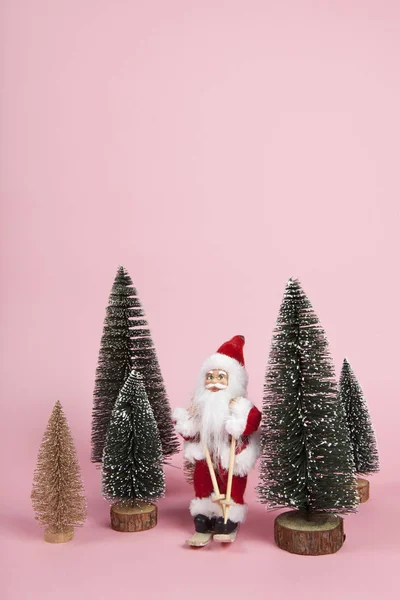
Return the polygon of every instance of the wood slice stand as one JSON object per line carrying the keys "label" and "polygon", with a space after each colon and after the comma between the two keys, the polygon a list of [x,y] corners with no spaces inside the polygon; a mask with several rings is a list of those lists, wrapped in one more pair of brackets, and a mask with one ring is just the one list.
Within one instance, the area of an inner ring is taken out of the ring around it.
{"label": "wood slice stand", "polygon": [[296,510],[281,513],[275,520],[274,531],[276,544],[282,549],[292,553],[303,555],[321,555],[335,553],[342,547],[345,538],[342,518],[328,513],[317,513],[311,514],[308,520],[305,514]]}
{"label": "wood slice stand", "polygon": [[370,485],[368,480],[361,478],[357,478],[357,490],[359,497],[359,502],[362,503],[366,502],[369,499],[370,495]]}
{"label": "wood slice stand", "polygon": [[157,523],[157,505],[140,501],[136,501],[130,504],[124,503],[119,503],[112,505],[110,509],[111,525],[112,529],[119,532],[135,532],[147,530],[153,528]]}
{"label": "wood slice stand", "polygon": [[57,531],[49,527],[44,530],[44,540],[49,543],[64,543],[69,541],[73,539],[74,535],[74,528],[71,526],[62,531]]}

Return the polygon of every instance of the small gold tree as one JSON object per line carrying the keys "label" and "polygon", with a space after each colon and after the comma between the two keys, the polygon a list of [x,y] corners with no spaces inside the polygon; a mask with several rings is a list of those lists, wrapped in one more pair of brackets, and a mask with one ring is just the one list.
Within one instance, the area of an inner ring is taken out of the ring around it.
{"label": "small gold tree", "polygon": [[74,527],[82,525],[86,517],[86,501],[76,451],[69,427],[60,402],[57,401],[52,412],[40,447],[31,496],[34,511],[40,524],[45,527],[44,537],[45,541],[53,543],[65,542],[71,540],[74,534]]}

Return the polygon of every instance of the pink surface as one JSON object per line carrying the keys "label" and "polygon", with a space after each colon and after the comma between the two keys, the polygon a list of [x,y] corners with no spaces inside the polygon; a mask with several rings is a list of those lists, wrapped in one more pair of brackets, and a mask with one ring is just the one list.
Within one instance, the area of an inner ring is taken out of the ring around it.
{"label": "pink surface", "polygon": [[[399,382],[399,276],[400,4],[395,0],[336,0],[331,2],[246,0],[152,0],[127,2],[106,0],[3,0],[0,4],[0,113],[1,275],[2,279],[1,362],[2,548],[0,590],[4,599],[174,598],[237,597],[318,599],[394,599],[391,586],[399,565]],[[149,533],[122,535],[108,529],[108,507],[99,494],[99,474],[88,461],[93,382],[105,307],[118,264],[130,271],[146,309],[173,406],[187,404],[201,360],[234,334],[245,334],[251,399],[261,407],[263,378],[272,331],[287,278],[298,275],[327,332],[337,369],[347,355],[366,393],[379,442],[383,471],[372,480],[372,500],[346,521],[347,543],[337,555],[315,558],[290,556],[275,547],[272,537],[273,516],[254,501],[255,472],[249,487],[250,515],[233,547],[190,551],[182,545],[192,526],[187,507],[191,495],[180,470],[167,469],[168,497],[160,503],[160,525]],[[89,500],[89,518],[72,543],[55,547],[44,543],[31,509],[29,497],[38,448],[50,411],[57,398],[62,402],[76,440]]]}

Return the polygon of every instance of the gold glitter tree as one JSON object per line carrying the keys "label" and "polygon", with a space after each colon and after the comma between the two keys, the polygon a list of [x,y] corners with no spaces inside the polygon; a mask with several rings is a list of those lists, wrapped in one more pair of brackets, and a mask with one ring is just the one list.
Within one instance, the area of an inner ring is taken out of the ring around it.
{"label": "gold glitter tree", "polygon": [[86,501],[76,451],[70,430],[60,402],[57,401],[52,412],[40,447],[31,496],[33,506],[37,519],[41,525],[45,527],[44,537],[45,541],[56,543],[70,541],[74,536],[74,527],[82,525],[86,517]]}

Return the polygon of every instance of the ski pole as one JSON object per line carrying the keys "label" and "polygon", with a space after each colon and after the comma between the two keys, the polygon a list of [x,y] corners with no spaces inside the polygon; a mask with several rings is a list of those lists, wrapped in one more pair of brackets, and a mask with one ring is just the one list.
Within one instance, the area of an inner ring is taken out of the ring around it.
{"label": "ski pole", "polygon": [[232,486],[233,474],[233,470],[236,448],[236,439],[232,436],[231,438],[230,453],[228,474],[227,487],[225,500],[223,502],[225,506],[224,515],[224,523],[226,524],[228,519],[230,506]]}
{"label": "ski pole", "polygon": [[[225,496],[221,494],[219,488],[215,473],[214,467],[212,461],[207,445],[204,445],[205,455],[206,460],[210,474],[214,490],[215,496],[215,501],[220,502]],[[221,505],[222,512],[225,517],[225,507]]]}

